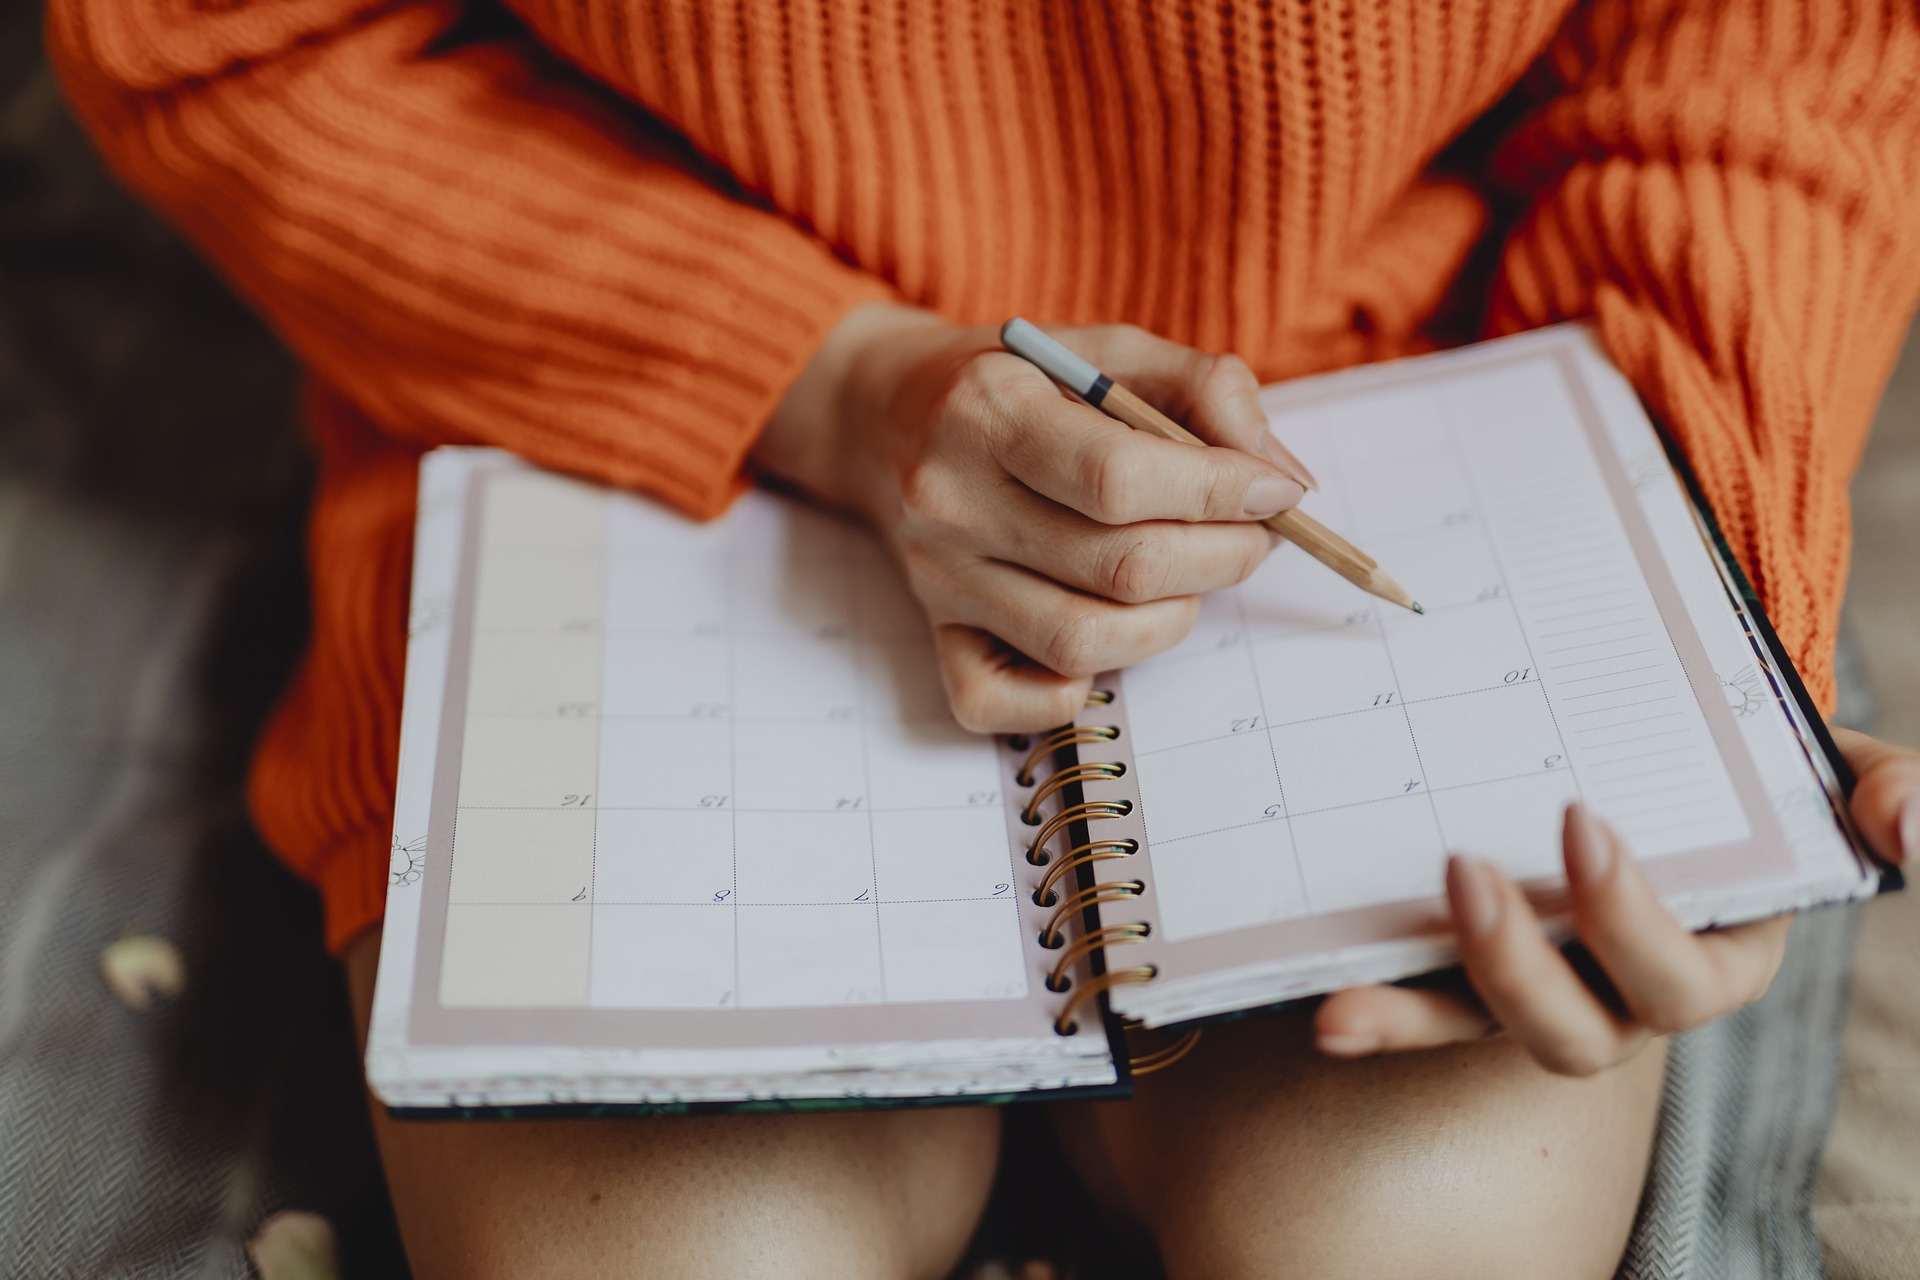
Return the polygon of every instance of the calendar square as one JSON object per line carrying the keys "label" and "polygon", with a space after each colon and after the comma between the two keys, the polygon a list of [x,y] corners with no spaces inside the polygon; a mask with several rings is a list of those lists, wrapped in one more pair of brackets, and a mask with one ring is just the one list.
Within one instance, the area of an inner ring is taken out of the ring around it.
{"label": "calendar square", "polygon": [[483,805],[494,807],[587,807],[593,804],[599,775],[597,745],[600,726],[593,718],[532,718],[471,716],[466,720],[460,765],[459,801],[462,806]]}
{"label": "calendar square", "polygon": [[1282,724],[1390,705],[1396,697],[1395,674],[1385,646],[1375,626],[1359,625],[1305,632],[1260,643],[1253,650],[1262,700],[1270,723]]}
{"label": "calendar square", "polygon": [[742,907],[737,911],[740,999],[746,1007],[828,1006],[882,1002],[886,998],[881,966],[876,908],[863,903],[836,906]]}
{"label": "calendar square", "polygon": [[1023,999],[1028,993],[1026,956],[1017,907],[1010,901],[893,903],[880,907],[880,938],[885,967],[886,998],[898,1003]]}
{"label": "calendar square", "polygon": [[1205,874],[1194,874],[1181,863],[1181,873],[1156,879],[1153,898],[1163,936],[1174,942],[1276,922],[1305,914],[1306,904],[1285,815],[1273,817],[1205,836]]}
{"label": "calendar square", "polygon": [[[1425,609],[1431,618],[1455,607],[1483,600],[1498,600],[1507,594],[1500,566],[1493,555],[1485,528],[1477,521],[1466,524],[1429,530],[1417,537],[1394,540],[1390,549],[1381,549],[1382,562],[1390,564],[1393,576]],[[1381,611],[1382,618],[1399,619],[1401,612],[1390,608]]]}
{"label": "calendar square", "polygon": [[723,640],[701,637],[618,633],[605,636],[601,682],[601,713],[607,717],[636,716],[663,718],[714,718],[728,715],[733,700],[727,648]]}
{"label": "calendar square", "polygon": [[503,1008],[574,1006],[584,1003],[588,995],[590,908],[587,904],[548,906],[455,904],[447,905],[439,993],[443,1007]]}
{"label": "calendar square", "polygon": [[1283,542],[1236,592],[1241,602],[1248,638],[1254,642],[1331,627],[1364,623],[1377,616],[1379,601],[1312,559],[1297,546]]}
{"label": "calendar square", "polygon": [[718,1009],[734,1005],[734,913],[731,908],[711,906],[601,905],[594,908],[591,945],[592,967],[589,1002],[599,1008]]}
{"label": "calendar square", "polygon": [[[1136,759],[1143,817],[1151,845],[1228,827],[1236,827],[1280,811],[1283,799],[1266,733],[1255,730],[1219,739],[1150,753]],[[1234,796],[1230,809],[1222,810],[1218,796]]]}
{"label": "calendar square", "polygon": [[739,808],[777,810],[860,810],[868,806],[867,762],[859,722],[770,722],[743,723],[737,727],[734,748],[736,803]]}
{"label": "calendar square", "polygon": [[862,646],[860,662],[861,705],[867,721],[929,721],[951,724],[952,716],[944,684],[930,639],[924,636],[874,641]]}
{"label": "calendar square", "polygon": [[507,549],[569,552],[598,551],[603,544],[605,528],[604,506],[600,492],[581,482],[547,472],[529,470],[498,473],[490,478],[482,497],[481,547],[488,552]]}
{"label": "calendar square", "polygon": [[724,808],[739,802],[733,791],[731,760],[733,728],[725,722],[700,720],[680,722],[612,718],[601,723],[599,801],[603,807],[671,808],[675,809]]}
{"label": "calendar square", "polygon": [[1396,708],[1386,708],[1275,727],[1271,737],[1288,808],[1294,815],[1408,794],[1423,787],[1422,766],[1404,717]]}
{"label": "calendar square", "polygon": [[1473,494],[1459,461],[1449,455],[1429,452],[1421,455],[1380,462],[1369,468],[1366,484],[1352,486],[1343,494],[1356,536],[1367,544],[1375,555],[1387,555],[1387,548],[1416,535],[1423,537],[1432,531],[1475,523],[1478,518]]}
{"label": "calendar square", "polygon": [[1446,440],[1446,428],[1432,393],[1422,390],[1383,387],[1359,398],[1330,403],[1321,408],[1321,432],[1348,474],[1370,476],[1377,466],[1416,456],[1435,454]]}
{"label": "calendar square", "polygon": [[1527,643],[1508,601],[1498,599],[1418,616],[1399,611],[1383,620],[1383,630],[1392,655],[1402,697],[1411,702],[1538,679]]}
{"label": "calendar square", "polygon": [[449,901],[477,903],[562,903],[587,900],[594,874],[595,816],[591,809],[472,809],[462,810],[455,825]]}
{"label": "calendar square", "polygon": [[926,813],[875,809],[871,815],[878,888],[882,901],[1012,897],[1017,891],[1003,810],[997,799],[975,807],[942,813],[933,821]]}
{"label": "calendar square", "polygon": [[736,637],[786,637],[800,632],[829,638],[853,635],[855,618],[852,574],[847,560],[789,556],[758,558],[736,557],[729,566],[728,593],[731,622]]}
{"label": "calendar square", "polygon": [[1426,795],[1414,794],[1347,809],[1298,815],[1293,820],[1293,832],[1306,894],[1315,914],[1350,909],[1388,902],[1426,898],[1443,892],[1446,850],[1434,818],[1432,801]]}
{"label": "calendar square", "polygon": [[[875,808],[898,809],[906,808],[943,809],[992,803],[1001,785],[999,764],[991,738],[968,732],[949,718],[901,723],[878,721],[865,725],[872,804]],[[922,820],[940,820],[930,815]]]}
{"label": "calendar square", "polygon": [[1440,824],[1450,850],[1492,860],[1512,877],[1554,879],[1562,875],[1561,836],[1563,814],[1567,804],[1578,798],[1578,788],[1571,770],[1562,765],[1518,778],[1438,792],[1433,797]]}
{"label": "calendar square", "polygon": [[1126,674],[1124,707],[1130,731],[1142,741],[1169,747],[1211,739],[1259,727],[1264,723],[1262,698],[1253,663],[1244,645],[1236,644],[1229,648],[1166,659]]}
{"label": "calendar square", "polygon": [[645,552],[618,557],[610,563],[602,626],[612,635],[627,632],[711,637],[717,644],[724,644],[724,628],[729,618],[726,563],[706,557],[672,555],[659,552]]}
{"label": "calendar square", "polygon": [[860,713],[859,665],[853,640],[845,636],[829,639],[800,635],[769,639],[741,638],[730,647],[734,701],[744,719],[857,719]]}
{"label": "calendar square", "polygon": [[477,633],[471,637],[468,709],[469,715],[592,716],[598,711],[600,664],[599,639],[596,635]]}
{"label": "calendar square", "polygon": [[731,900],[734,883],[734,816],[730,809],[682,810],[601,809],[597,814],[594,895],[596,903],[713,905]]}
{"label": "calendar square", "polygon": [[737,898],[742,905],[836,904],[875,900],[874,843],[869,815],[864,811],[797,813],[772,813],[744,810],[735,814],[735,831]]}
{"label": "calendar square", "polygon": [[1547,768],[1549,760],[1564,763],[1565,750],[1539,683],[1531,681],[1493,690],[1409,705],[1408,712],[1432,788],[1439,789],[1532,774]]}
{"label": "calendar square", "polygon": [[501,551],[482,558],[477,567],[472,622],[476,631],[513,630],[587,631],[597,628],[602,609],[602,560],[598,557],[573,557],[541,552],[528,553]]}

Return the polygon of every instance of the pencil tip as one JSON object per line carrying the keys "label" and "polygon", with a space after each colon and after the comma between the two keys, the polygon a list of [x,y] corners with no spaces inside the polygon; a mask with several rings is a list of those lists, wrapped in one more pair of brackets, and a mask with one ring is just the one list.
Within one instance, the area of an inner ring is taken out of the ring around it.
{"label": "pencil tip", "polygon": [[1411,610],[1417,614],[1424,615],[1424,609],[1420,603],[1416,601],[1411,604]]}

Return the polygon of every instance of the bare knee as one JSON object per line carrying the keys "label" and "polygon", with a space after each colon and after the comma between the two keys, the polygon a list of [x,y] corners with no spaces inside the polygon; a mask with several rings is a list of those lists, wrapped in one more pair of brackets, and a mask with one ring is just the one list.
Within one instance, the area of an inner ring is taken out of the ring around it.
{"label": "bare knee", "polygon": [[[421,1280],[541,1280],[546,1277],[820,1277],[833,1279],[943,1277],[959,1259],[984,1205],[999,1155],[999,1116],[989,1109],[501,1122],[399,1122],[376,1109],[373,1121],[412,1273]],[[364,943],[348,955],[358,1004],[364,1013],[372,975],[372,948]]]}
{"label": "bare knee", "polygon": [[1060,1126],[1070,1153],[1111,1205],[1151,1233],[1174,1280],[1190,1277],[1394,1275],[1434,1280],[1514,1275],[1581,1280],[1611,1276],[1627,1241],[1640,1194],[1659,1096],[1663,1056],[1653,1051],[1618,1071],[1580,1082],[1547,1075],[1503,1041],[1369,1063],[1335,1064],[1313,1055],[1283,1024],[1221,1035],[1185,1082],[1178,1067],[1134,1103],[1083,1109]]}

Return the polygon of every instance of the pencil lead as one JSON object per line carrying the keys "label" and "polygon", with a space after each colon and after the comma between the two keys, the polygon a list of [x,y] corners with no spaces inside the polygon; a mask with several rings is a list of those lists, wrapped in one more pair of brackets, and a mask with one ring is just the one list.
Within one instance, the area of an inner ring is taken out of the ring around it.
{"label": "pencil lead", "polygon": [[1411,607],[1413,612],[1420,615],[1424,615],[1424,607],[1417,601],[1412,603]]}

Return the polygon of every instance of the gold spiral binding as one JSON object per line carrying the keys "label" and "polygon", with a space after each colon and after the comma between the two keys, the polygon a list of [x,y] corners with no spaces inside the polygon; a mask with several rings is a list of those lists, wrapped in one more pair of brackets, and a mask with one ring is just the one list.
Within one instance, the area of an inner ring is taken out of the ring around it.
{"label": "gold spiral binding", "polygon": [[1112,740],[1120,736],[1116,726],[1094,726],[1068,725],[1050,734],[1033,747],[1016,773],[1015,780],[1020,787],[1034,786],[1033,768],[1067,746]]}
{"label": "gold spiral binding", "polygon": [[1138,843],[1131,839],[1092,841],[1076,846],[1051,865],[1033,893],[1033,900],[1036,906],[1054,907],[1053,889],[1057,883],[1079,867],[1098,861],[1132,856],[1138,850]]}
{"label": "gold spiral binding", "polygon": [[1022,820],[1029,826],[1040,825],[1039,807],[1054,794],[1067,786],[1083,782],[1118,778],[1124,776],[1127,767],[1121,762],[1085,762],[1072,765],[1057,771],[1038,786],[1022,813]]}
{"label": "gold spiral binding", "polygon": [[1062,994],[1072,986],[1066,974],[1077,960],[1102,947],[1143,940],[1150,935],[1150,926],[1144,922],[1105,925],[1086,934],[1062,951],[1045,983],[1047,990]]}
{"label": "gold spiral binding", "polygon": [[1076,987],[1054,1023],[1056,1035],[1069,1036],[1077,1033],[1078,1025],[1074,1015],[1088,1002],[1115,986],[1148,982],[1157,977],[1158,968],[1152,964],[1118,970],[1109,970]]}
{"label": "gold spiral binding", "polygon": [[[1037,781],[1035,770],[1065,748],[1114,741],[1122,733],[1118,726],[1069,724],[1036,739],[1019,739],[1011,745],[1026,754],[1013,779],[1020,788],[1035,787],[1020,815],[1026,825],[1040,827],[1026,852],[1029,864],[1049,868],[1031,895],[1036,906],[1053,909],[1037,937],[1042,947],[1060,951],[1044,983],[1049,992],[1070,993],[1053,1027],[1062,1037],[1078,1033],[1077,1014],[1085,1005],[1116,986],[1151,981],[1159,972],[1152,964],[1104,971],[1077,985],[1069,976],[1074,964],[1114,946],[1142,941],[1151,935],[1151,925],[1143,920],[1097,926],[1067,946],[1062,926],[1089,907],[1139,898],[1146,892],[1142,879],[1089,884],[1056,904],[1055,888],[1096,861],[1130,857],[1139,850],[1133,839],[1091,839],[1073,846],[1055,862],[1045,846],[1074,823],[1128,816],[1134,807],[1131,801],[1078,801],[1043,821],[1039,810],[1048,799],[1080,783],[1124,777],[1127,767],[1120,761],[1076,761]],[[1135,1075],[1146,1075],[1171,1065],[1189,1052],[1201,1035],[1196,1028],[1169,1045],[1142,1055],[1130,1055],[1129,1067]],[[1111,705],[1115,699],[1111,690],[1092,689],[1085,700],[1088,707]]]}
{"label": "gold spiral binding", "polygon": [[1054,910],[1039,934],[1039,943],[1048,950],[1058,949],[1063,943],[1060,926],[1081,911],[1104,902],[1114,902],[1143,896],[1145,889],[1144,881],[1135,880],[1095,883],[1066,899]]}
{"label": "gold spiral binding", "polygon": [[1046,866],[1051,858],[1044,846],[1053,837],[1066,829],[1075,821],[1093,821],[1128,816],[1132,811],[1132,803],[1128,800],[1084,802],[1064,808],[1044,824],[1026,851],[1027,861],[1033,866]]}
{"label": "gold spiral binding", "polygon": [[[1196,1047],[1202,1036],[1202,1028],[1195,1027],[1188,1030],[1174,1042],[1139,1055],[1130,1055],[1129,1065],[1131,1073],[1136,1077],[1153,1073],[1169,1067],[1186,1056]],[[1135,1025],[1129,1024],[1127,1030],[1135,1030]]]}

